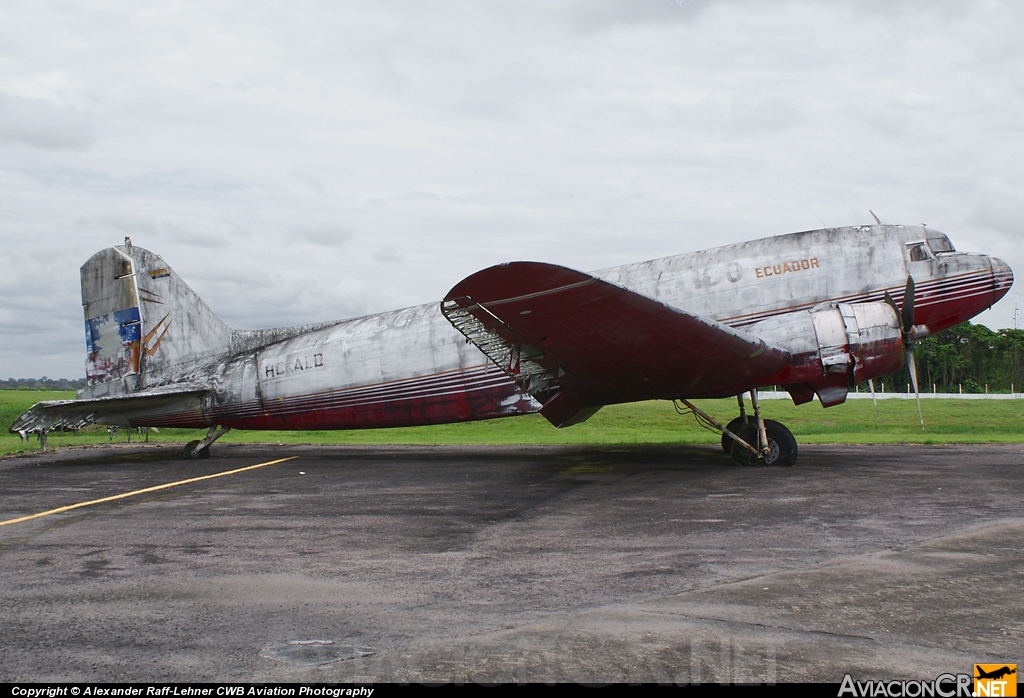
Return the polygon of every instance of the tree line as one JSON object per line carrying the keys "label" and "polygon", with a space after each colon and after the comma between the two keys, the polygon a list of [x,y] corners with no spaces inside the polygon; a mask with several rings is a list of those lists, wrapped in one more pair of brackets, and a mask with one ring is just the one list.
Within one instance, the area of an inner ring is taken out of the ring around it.
{"label": "tree line", "polygon": [[44,376],[41,378],[28,378],[0,380],[0,389],[7,390],[78,390],[86,387],[86,381],[84,378],[80,379],[51,379]]}
{"label": "tree line", "polygon": [[[1022,370],[1024,366],[1024,330],[1012,329],[992,330],[983,325],[966,322],[918,341],[914,350],[921,392],[971,393],[993,392],[997,393],[1024,392],[1022,384]],[[887,392],[891,384],[898,392],[903,392],[911,381],[909,369],[905,366],[885,380]]]}

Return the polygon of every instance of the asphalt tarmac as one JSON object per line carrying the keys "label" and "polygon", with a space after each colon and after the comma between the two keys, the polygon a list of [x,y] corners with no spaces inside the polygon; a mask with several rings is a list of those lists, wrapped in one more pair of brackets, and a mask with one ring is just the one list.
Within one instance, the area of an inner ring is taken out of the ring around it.
{"label": "asphalt tarmac", "polygon": [[803,446],[797,468],[740,468],[713,447],[372,447],[216,446],[210,460],[180,461],[174,448],[134,446],[87,449],[0,460],[0,522],[88,501],[297,456],[292,460],[134,495],[0,526],[0,681],[488,682],[535,681],[701,683],[865,679],[932,679],[942,673],[970,673],[975,662],[1024,664],[1024,446]]}

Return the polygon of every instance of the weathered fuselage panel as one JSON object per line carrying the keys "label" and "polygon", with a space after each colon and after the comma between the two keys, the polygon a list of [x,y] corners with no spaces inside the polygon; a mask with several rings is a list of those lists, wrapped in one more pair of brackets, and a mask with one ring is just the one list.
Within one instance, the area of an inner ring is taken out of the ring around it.
{"label": "weathered fuselage panel", "polygon": [[[354,428],[438,423],[488,418],[535,411],[540,407],[450,327],[434,303],[339,323],[332,327],[264,347],[255,353],[261,414],[250,417],[261,429],[301,423],[307,428]],[[231,426],[229,418],[220,421]]]}

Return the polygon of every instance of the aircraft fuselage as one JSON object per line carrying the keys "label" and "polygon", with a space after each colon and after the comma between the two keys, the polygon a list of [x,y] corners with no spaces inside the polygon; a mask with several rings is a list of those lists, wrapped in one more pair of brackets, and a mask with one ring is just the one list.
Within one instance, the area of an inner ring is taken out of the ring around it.
{"label": "aircraft fuselage", "polygon": [[[542,406],[452,327],[437,302],[323,325],[274,341],[274,330],[238,334],[249,338],[221,351],[213,347],[206,362],[181,364],[189,376],[169,370],[147,373],[147,361],[156,361],[161,350],[172,351],[175,331],[147,332],[142,343],[141,366],[133,390],[151,390],[170,380],[206,380],[213,388],[205,398],[183,399],[173,408],[124,415],[119,419],[132,425],[199,427],[214,424],[243,429],[339,429],[419,425],[483,419],[537,412]],[[810,311],[824,304],[881,303],[886,291],[901,305],[908,274],[916,280],[916,323],[934,334],[974,316],[1004,295],[1013,280],[1009,268],[997,258],[953,251],[945,236],[920,226],[863,226],[796,233],[600,270],[594,276],[674,307],[758,336],[789,351],[794,359],[784,370],[756,381],[758,385],[814,383],[820,375],[834,399],[819,393],[824,405],[843,401],[847,383],[899,368],[903,356],[889,356],[875,367],[861,361],[859,373],[847,373],[830,383],[821,320]],[[160,280],[138,248],[117,248],[136,261],[140,298],[158,297]],[[648,395],[653,398],[728,396],[757,386],[724,384],[699,395]],[[100,383],[80,393],[82,399],[110,394]],[[160,311],[141,303],[143,313]],[[143,320],[143,331],[156,324]]]}

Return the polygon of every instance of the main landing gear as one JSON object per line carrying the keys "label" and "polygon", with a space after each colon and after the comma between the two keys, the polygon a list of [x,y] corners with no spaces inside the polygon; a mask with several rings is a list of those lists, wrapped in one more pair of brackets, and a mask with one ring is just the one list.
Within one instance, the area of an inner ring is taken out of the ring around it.
{"label": "main landing gear", "polygon": [[752,466],[794,466],[797,460],[798,452],[797,442],[791,432],[782,424],[773,420],[764,420],[761,415],[755,389],[749,392],[754,410],[754,416],[746,413],[742,394],[737,396],[740,412],[740,416],[731,421],[724,427],[710,416],[686,400],[679,400],[695,417],[702,426],[722,433],[721,443],[723,450],[741,465]]}
{"label": "main landing gear", "polygon": [[195,440],[187,443],[183,450],[183,458],[204,459],[209,458],[210,454],[209,447],[214,442],[230,430],[230,427],[220,427],[216,425],[212,425],[209,429],[207,435],[201,440]]}

